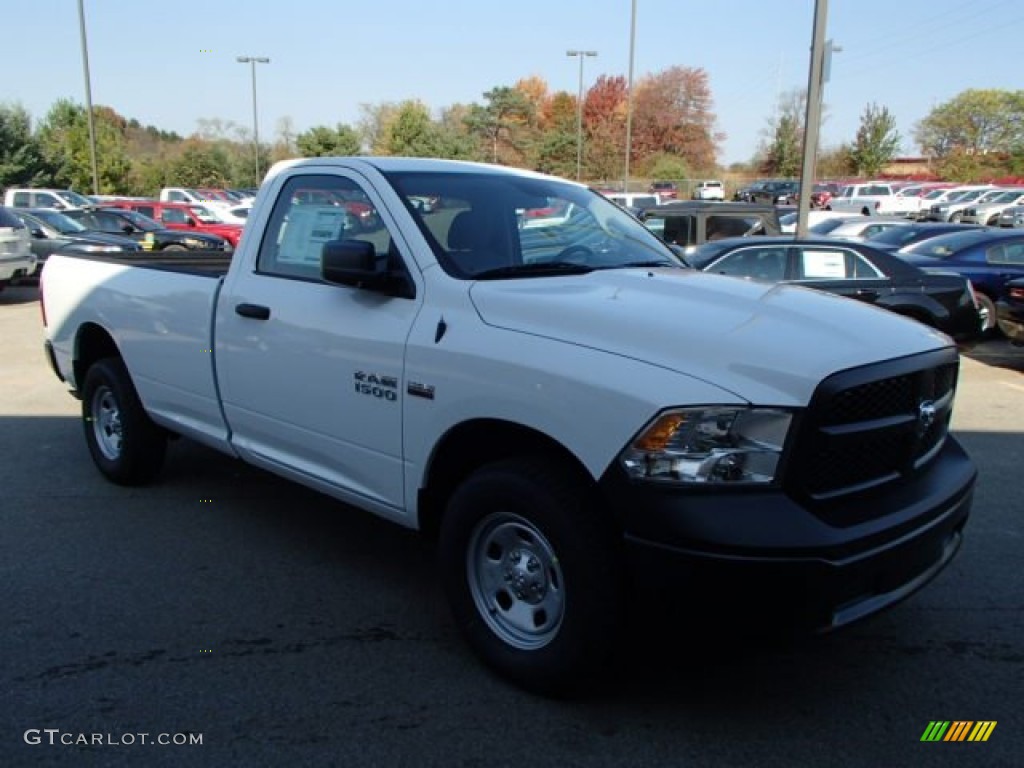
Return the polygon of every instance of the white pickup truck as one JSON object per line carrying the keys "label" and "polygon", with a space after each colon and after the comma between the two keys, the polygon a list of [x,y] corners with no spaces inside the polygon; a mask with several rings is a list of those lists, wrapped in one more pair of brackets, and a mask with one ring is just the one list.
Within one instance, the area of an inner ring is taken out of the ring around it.
{"label": "white pickup truck", "polygon": [[[584,186],[524,171],[449,161],[394,158],[317,158],[277,164],[261,187],[244,240],[230,258],[151,255],[136,259],[51,257],[44,270],[42,295],[47,351],[53,369],[81,400],[85,441],[98,470],[115,483],[138,484],[156,478],[169,434],[185,436],[399,523],[438,536],[441,576],[458,624],[478,656],[497,671],[532,691],[565,691],[597,671],[613,648],[631,595],[665,594],[660,610],[683,611],[708,600],[747,622],[786,617],[818,630],[832,630],[892,604],[924,585],[954,557],[971,507],[976,468],[948,431],[958,372],[957,350],[948,338],[915,321],[816,291],[706,274],[682,267],[668,248],[630,215]],[[355,226],[344,208],[315,201],[355,196],[371,201],[380,217],[376,230]],[[529,212],[554,208],[573,212],[556,226],[525,227]],[[429,213],[410,201],[424,197],[438,201]]]}
{"label": "white pickup truck", "polygon": [[873,183],[847,185],[841,190],[840,194],[830,199],[825,209],[840,212],[858,213],[864,215],[888,215],[914,217],[918,213],[920,206],[920,199],[916,197],[899,195],[896,189],[885,183],[871,182]]}

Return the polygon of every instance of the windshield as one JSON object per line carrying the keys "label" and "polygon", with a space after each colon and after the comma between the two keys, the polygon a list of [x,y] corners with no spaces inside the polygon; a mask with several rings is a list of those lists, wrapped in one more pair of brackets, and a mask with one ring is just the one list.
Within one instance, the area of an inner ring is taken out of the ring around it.
{"label": "windshield", "polygon": [[223,223],[221,219],[208,209],[202,206],[192,206],[190,210],[199,221],[205,224],[216,224]]}
{"label": "windshield", "polygon": [[809,232],[823,235],[831,232],[849,220],[844,217],[833,217],[818,222],[808,227]]}
{"label": "windshield", "polygon": [[88,198],[71,190],[64,190],[59,193],[63,197],[71,204],[78,207],[88,207],[94,205],[94,202]]}
{"label": "windshield", "polygon": [[935,200],[941,197],[946,194],[947,190],[941,189],[936,189],[926,194],[923,199],[928,200]]}
{"label": "windshield", "polygon": [[[556,274],[633,266],[683,266],[666,245],[629,214],[588,188],[554,179],[498,173],[391,172],[386,176],[404,200],[443,269],[449,274],[463,279],[502,278]],[[439,210],[415,205],[413,199],[434,198],[442,202]]]}
{"label": "windshield", "polygon": [[989,200],[989,202],[996,203],[1010,203],[1014,202],[1024,194],[1018,190],[1010,190],[1008,191],[1004,191]]}
{"label": "windshield", "polygon": [[126,219],[134,226],[138,229],[144,231],[154,231],[164,229],[163,225],[148,217],[135,211],[127,210],[117,210],[116,214]]}
{"label": "windshield", "polygon": [[71,234],[86,231],[86,227],[65,215],[55,211],[40,210],[31,212],[34,216],[62,234]]}

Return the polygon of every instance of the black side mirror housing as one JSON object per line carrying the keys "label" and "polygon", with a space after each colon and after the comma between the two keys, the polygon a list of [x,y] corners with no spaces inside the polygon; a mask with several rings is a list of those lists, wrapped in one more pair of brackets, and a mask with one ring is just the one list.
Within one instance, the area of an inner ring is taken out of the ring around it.
{"label": "black side mirror housing", "polygon": [[134,226],[130,224],[126,223],[121,228],[122,232],[126,234],[132,234],[135,230]]}
{"label": "black side mirror housing", "polygon": [[31,229],[30,233],[33,238],[40,239],[46,239],[46,235],[41,228],[36,227]]}
{"label": "black side mirror housing", "polygon": [[388,257],[379,257],[372,243],[366,241],[350,240],[331,240],[324,243],[321,255],[321,277],[328,282],[378,292],[398,297],[410,298],[414,296],[414,287],[403,273],[391,269]]}

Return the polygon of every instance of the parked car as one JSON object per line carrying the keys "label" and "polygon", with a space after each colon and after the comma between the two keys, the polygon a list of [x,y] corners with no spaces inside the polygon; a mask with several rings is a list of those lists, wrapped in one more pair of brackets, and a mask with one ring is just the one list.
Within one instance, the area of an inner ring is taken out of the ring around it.
{"label": "parked car", "polygon": [[77,221],[90,231],[124,235],[139,243],[144,251],[200,250],[225,251],[229,252],[234,249],[227,240],[217,235],[198,232],[168,229],[157,222],[135,211],[117,208],[97,208],[89,210],[75,210],[65,212],[70,217]]}
{"label": "parked car", "polygon": [[0,290],[16,279],[32,274],[36,264],[36,258],[32,252],[29,232],[22,220],[15,215],[15,209],[0,206]]}
{"label": "parked car", "polygon": [[828,233],[828,237],[857,241],[863,241],[894,227],[906,227],[914,225],[912,221],[904,217],[895,217],[858,216],[839,221]]}
{"label": "parked car", "polygon": [[628,210],[636,216],[648,209],[659,205],[661,201],[657,195],[644,193],[626,193],[616,192],[606,194],[605,197],[615,203]]}
{"label": "parked car", "polygon": [[823,238],[794,239],[789,237],[770,237],[757,239],[733,238],[705,244],[686,254],[686,261],[702,271],[774,282],[792,283],[856,299],[918,320],[962,341],[978,336],[982,329],[978,306],[969,282],[962,276],[941,273],[935,274],[908,264],[895,255],[875,249],[864,243],[840,242]]}
{"label": "parked car", "polygon": [[783,205],[792,204],[797,200],[799,193],[799,181],[781,180],[783,181],[769,181],[749,193],[750,202],[776,205]]}
{"label": "parked car", "polygon": [[978,202],[982,196],[996,188],[989,185],[971,185],[944,190],[943,194],[926,206],[923,201],[918,218],[928,221],[947,222],[959,222],[963,212],[971,203]]}
{"label": "parked car", "polygon": [[89,207],[94,204],[89,198],[72,190],[60,189],[28,188],[12,188],[5,191],[4,198],[4,205],[9,207],[22,208],[46,208],[60,210]]}
{"label": "parked car", "polygon": [[747,185],[739,188],[733,193],[733,200],[736,202],[753,202],[753,195],[764,186],[768,182],[764,180],[759,180]]}
{"label": "parked car", "polygon": [[718,180],[706,180],[697,182],[694,187],[692,193],[692,199],[697,200],[715,200],[722,201],[725,199],[724,186],[722,182]]}
{"label": "parked car", "polygon": [[226,223],[244,226],[252,209],[251,203],[245,203],[236,205],[218,212],[222,220]]}
{"label": "parked car", "polygon": [[913,216],[919,208],[920,204],[917,198],[899,196],[896,189],[892,184],[883,182],[868,182],[846,185],[837,196],[833,197],[825,207],[831,210],[858,213],[865,215],[888,215]]}
{"label": "parked car", "polygon": [[1024,204],[1024,189],[1006,189],[993,196],[986,203],[980,200],[976,203],[965,208],[960,218],[963,223],[972,223],[989,226],[998,226],[1000,222],[1000,215],[1008,208]]}
{"label": "parked car", "polygon": [[777,234],[781,233],[777,210],[773,206],[744,203],[691,201],[679,201],[648,209],[640,217],[645,226],[668,244],[683,248],[730,236]]}
{"label": "parked car", "polygon": [[[808,211],[808,229],[819,234],[827,234],[833,228],[848,220],[855,219],[864,219],[867,218],[859,214],[844,213],[815,209]],[[779,219],[781,232],[785,234],[795,234],[798,218],[798,210],[793,210],[785,213],[780,213]],[[832,222],[830,225],[825,222]]]}
{"label": "parked car", "polygon": [[826,207],[832,198],[840,193],[842,187],[837,183],[831,181],[813,184],[810,202],[811,209],[822,209]]}
{"label": "parked car", "polygon": [[229,241],[233,248],[237,247],[243,230],[242,225],[226,223],[215,213],[204,205],[189,203],[183,203],[152,201],[121,200],[108,203],[103,206],[132,210],[159,223],[168,229],[180,230],[217,235]]}
{"label": "parked car", "polygon": [[1003,293],[996,303],[996,319],[998,328],[1015,346],[1024,346],[1024,279],[1016,279],[1007,282]]}
{"label": "parked car", "polygon": [[35,274],[39,273],[47,260],[54,253],[122,254],[141,250],[141,246],[129,238],[123,236],[89,231],[81,224],[63,213],[50,209],[16,209],[16,214],[27,227],[31,240],[31,248],[36,257],[37,263]]}
{"label": "parked car", "polygon": [[896,251],[906,246],[953,232],[980,229],[977,225],[958,223],[912,222],[908,226],[888,229],[870,236],[867,241],[873,247],[884,250]]}
{"label": "parked car", "polygon": [[1008,230],[975,227],[971,231],[955,232],[925,240],[902,248],[897,252],[900,258],[918,266],[955,272],[969,278],[985,315],[985,333],[996,328],[996,299],[1003,294],[1008,281],[1024,277],[1024,233]]}
{"label": "parked car", "polygon": [[657,195],[663,203],[667,201],[678,199],[678,188],[676,182],[666,181],[654,181],[648,188],[648,193]]}
{"label": "parked car", "polygon": [[1024,227],[1024,204],[1017,206],[1012,206],[1004,210],[1000,215],[998,223],[1001,228],[1019,228]]}

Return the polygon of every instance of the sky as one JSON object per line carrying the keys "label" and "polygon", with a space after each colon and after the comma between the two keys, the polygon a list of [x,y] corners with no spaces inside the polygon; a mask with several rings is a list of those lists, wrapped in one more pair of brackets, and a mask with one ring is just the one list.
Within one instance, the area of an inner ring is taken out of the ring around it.
{"label": "sky", "polygon": [[[599,54],[584,61],[584,89],[600,75],[628,75],[632,0],[277,0],[212,0],[178,4],[167,0],[84,0],[93,104],[110,106],[124,116],[187,136],[197,131],[199,119],[221,119],[252,128],[251,65],[236,62],[237,55],[270,57],[270,63],[255,66],[260,140],[272,140],[283,118],[290,118],[294,130],[359,121],[361,104],[419,99],[436,112],[454,103],[482,102],[484,91],[536,74],[552,89],[577,93],[580,64],[565,51],[582,48]],[[829,0],[827,34],[838,47],[824,94],[826,113],[821,139],[824,149],[854,138],[864,108],[872,102],[889,108],[903,137],[903,154],[916,154],[913,127],[935,107],[969,88],[1024,89],[1024,70],[1018,58],[1024,36],[1024,1],[1012,0]],[[719,130],[725,134],[718,158],[723,165],[752,158],[781,95],[806,87],[815,0],[636,0],[634,79],[674,66],[701,67],[707,71]],[[77,0],[4,0],[4,57],[9,75],[0,91],[0,103],[20,103],[39,121],[59,97],[86,103]]]}

